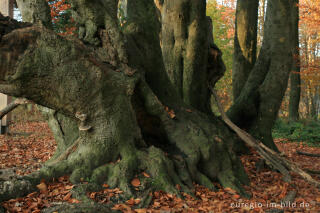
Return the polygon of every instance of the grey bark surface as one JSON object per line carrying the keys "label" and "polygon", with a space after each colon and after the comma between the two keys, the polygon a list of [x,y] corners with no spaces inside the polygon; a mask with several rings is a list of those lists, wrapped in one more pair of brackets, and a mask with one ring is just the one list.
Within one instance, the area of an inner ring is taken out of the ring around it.
{"label": "grey bark surface", "polygon": [[175,87],[176,91],[186,104],[188,104],[203,112],[210,112],[210,93],[207,86],[207,82],[212,80],[213,75],[208,68],[208,60],[212,60],[212,58],[221,56],[221,52],[215,50],[213,46],[210,46],[210,42],[209,35],[212,35],[212,27],[209,27],[210,21],[206,14],[206,1],[202,0],[197,1],[179,0],[166,0],[159,3],[160,7],[161,21],[161,45],[164,64],[170,80]]}
{"label": "grey bark surface", "polygon": [[279,1],[275,0],[268,1],[265,24],[264,38],[260,53],[255,65],[248,78],[239,96],[229,110],[228,115],[232,121],[242,128],[247,130],[271,149],[277,150],[272,138],[271,131],[279,110],[284,93],[287,87],[288,79],[291,68],[293,58],[292,53],[292,21],[291,17],[293,2],[286,0]]}
{"label": "grey bark surface", "polygon": [[[19,195],[27,193],[42,179],[49,180],[69,173],[71,183],[81,184],[83,180],[90,182],[92,187],[77,191],[73,195],[87,204],[91,202],[85,195],[88,190],[96,190],[105,181],[111,188],[118,187],[124,191],[122,201],[133,196],[147,198],[150,191],[161,190],[176,194],[180,193],[175,186],[179,184],[184,192],[191,193],[194,182],[214,190],[213,180],[219,181],[223,187],[229,187],[247,196],[241,184],[248,184],[248,178],[240,161],[235,152],[236,135],[229,130],[220,119],[200,111],[188,103],[184,103],[170,81],[163,62],[159,38],[160,26],[157,10],[152,1],[146,0],[127,2],[132,3],[128,10],[128,24],[121,29],[117,19],[117,1],[71,1],[75,17],[83,31],[79,39],[59,36],[52,31],[40,25],[26,26],[22,23],[8,23],[0,16],[0,92],[19,97],[24,97],[40,105],[53,109],[53,116],[58,112],[76,122],[79,133],[78,138],[58,156],[39,171],[22,178],[27,184]],[[206,55],[210,51],[218,54],[207,68],[218,69],[222,67],[221,56],[217,47],[206,46]],[[0,192],[0,200],[12,198],[17,186]],[[194,14],[197,21],[196,13],[204,12],[205,1],[200,1],[198,10],[190,6],[188,14]],[[129,183],[137,174],[141,182],[141,190],[137,191]],[[200,20],[206,23],[204,27],[208,28],[208,19],[202,15]],[[152,178],[140,177],[141,171],[147,172]],[[192,31],[196,35],[189,35],[191,44],[198,34]],[[209,45],[208,33],[205,41]],[[6,183],[0,182],[0,189]],[[219,79],[213,74],[212,79]],[[208,64],[208,56],[204,62]],[[103,20],[98,19],[103,14]],[[20,28],[12,31],[8,29]]]}
{"label": "grey bark surface", "polygon": [[[292,72],[290,78],[290,90],[289,109],[289,119],[293,121],[297,121],[299,118],[299,108],[301,89],[300,69],[299,36],[299,7],[297,6],[293,6],[292,8],[293,12],[292,13],[293,35],[293,56],[294,58],[292,66]],[[300,0],[295,0],[293,4],[298,5],[299,1]]]}
{"label": "grey bark surface", "polygon": [[257,53],[257,32],[258,16],[259,0],[248,1],[246,0],[238,0],[237,3],[235,26],[234,52],[234,56],[232,74],[232,84],[234,101],[238,98],[241,92],[256,61]]}

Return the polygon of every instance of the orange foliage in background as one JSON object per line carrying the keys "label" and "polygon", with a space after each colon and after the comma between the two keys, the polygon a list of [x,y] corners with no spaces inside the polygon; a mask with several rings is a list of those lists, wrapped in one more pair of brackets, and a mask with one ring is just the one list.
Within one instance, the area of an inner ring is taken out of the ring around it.
{"label": "orange foliage in background", "polygon": [[70,11],[71,6],[68,0],[47,0],[49,4],[51,11],[52,22],[54,26],[54,28],[58,33],[58,34],[63,36],[76,34],[75,33],[76,29],[75,24]]}
{"label": "orange foliage in background", "polygon": [[320,66],[320,57],[319,53],[320,49],[320,0],[300,0],[299,6],[300,14],[299,32],[300,36],[300,55],[301,77],[302,81],[301,86],[302,91],[301,95],[302,99],[301,106],[302,104],[302,114],[306,117],[318,117],[320,110],[320,72],[319,74]]}

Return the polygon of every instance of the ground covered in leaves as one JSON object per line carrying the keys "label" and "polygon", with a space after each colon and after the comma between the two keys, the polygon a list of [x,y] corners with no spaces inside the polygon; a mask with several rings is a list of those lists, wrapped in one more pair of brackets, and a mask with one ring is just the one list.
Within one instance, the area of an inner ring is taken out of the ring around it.
{"label": "ground covered in leaves", "polygon": [[[217,184],[218,191],[214,192],[200,186],[195,186],[195,197],[186,194],[184,199],[179,198],[174,195],[158,192],[153,193],[153,200],[148,209],[135,209],[135,205],[140,203],[139,198],[133,198],[121,204],[114,205],[112,209],[127,212],[135,212],[139,213],[154,212],[264,212],[268,210],[276,208],[284,210],[286,212],[320,212],[320,191],[307,183],[297,176],[293,174],[293,181],[289,184],[282,181],[282,175],[268,169],[263,169],[257,172],[256,165],[260,158],[253,150],[251,155],[242,156],[241,159],[250,178],[252,184],[245,189],[252,195],[252,199],[246,199],[241,197],[231,189],[223,189]],[[51,133],[46,123],[42,122],[23,122],[11,124],[11,133],[7,135],[0,135],[0,168],[14,168],[19,175],[27,174],[40,168],[42,163],[50,158],[55,150],[55,142]],[[25,197],[10,200],[2,203],[8,212],[31,212],[36,213],[41,211],[41,209],[63,202],[78,203],[79,201],[73,198],[70,191],[74,186],[69,182],[68,177],[61,177],[49,183],[43,182],[38,185],[39,191],[31,193]],[[305,169],[320,170],[320,158],[310,157],[296,154],[296,150],[312,153],[320,154],[320,148],[308,147],[302,142],[288,143],[287,139],[277,139],[276,143],[280,150],[291,160],[295,162]],[[107,184],[103,184],[104,190],[97,192],[89,193],[88,197],[102,203],[108,203],[123,192],[119,189],[111,189]],[[285,206],[281,201],[288,193],[296,191],[295,201]],[[139,190],[140,182],[138,178],[134,178],[131,183],[137,191]],[[152,178],[146,173],[142,173],[147,178]],[[314,175],[318,181],[320,178]]]}

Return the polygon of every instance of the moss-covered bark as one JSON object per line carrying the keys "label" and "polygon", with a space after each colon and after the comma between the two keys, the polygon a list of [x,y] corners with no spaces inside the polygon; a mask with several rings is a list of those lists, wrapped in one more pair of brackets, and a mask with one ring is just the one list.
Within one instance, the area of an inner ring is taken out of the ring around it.
{"label": "moss-covered bark", "polygon": [[[79,133],[76,121],[69,117],[55,110],[50,109],[42,106],[37,106],[40,110],[44,117],[45,117],[57,143],[57,149],[54,156],[49,160],[51,161],[55,159],[71,145],[78,137]],[[49,5],[45,2],[41,0],[32,0],[26,1],[18,0],[17,4],[21,13],[23,21],[35,24],[41,24],[45,26],[50,29],[52,29],[52,24]]]}
{"label": "moss-covered bark", "polygon": [[161,18],[161,45],[164,64],[170,80],[173,84],[178,95],[182,98],[184,102],[204,112],[210,112],[210,95],[207,82],[208,82],[210,75],[207,64],[208,60],[210,47],[209,42],[209,34],[211,35],[210,29],[208,25],[209,20],[206,16],[206,1],[204,0],[197,1],[179,0],[165,0],[159,7]]}
{"label": "moss-covered bark", "polygon": [[[72,183],[80,183],[84,180],[95,186],[106,181],[112,187],[119,187],[125,191],[125,196],[130,197],[134,194],[140,197],[148,197],[149,190],[160,190],[180,194],[175,185],[180,184],[183,191],[190,192],[193,182],[215,189],[212,181],[218,181],[225,187],[230,187],[245,195],[241,184],[248,184],[248,179],[240,162],[235,153],[235,135],[216,117],[199,111],[188,102],[184,103],[169,80],[162,57],[159,38],[160,26],[155,5],[150,1],[127,1],[133,5],[129,7],[132,11],[128,11],[128,23],[123,34],[115,16],[115,1],[91,1],[73,1],[73,8],[81,25],[85,31],[80,40],[73,38],[63,38],[42,26],[35,26],[15,30],[10,33],[1,30],[0,53],[0,92],[19,97],[25,97],[39,104],[55,110],[50,114],[60,121],[59,113],[69,118],[71,123],[77,122],[78,133],[77,140],[75,135],[65,143],[58,143],[58,153],[55,158],[39,171],[24,178],[32,187],[42,178],[49,179],[69,173]],[[140,192],[136,192],[130,184],[131,180],[143,171],[151,175],[151,179],[141,178],[142,187]],[[221,54],[215,46],[205,47],[205,55],[210,51],[215,53],[217,62],[221,59]],[[211,60],[209,66],[202,69],[206,72],[210,69],[220,69],[223,65]],[[193,16],[198,17],[197,13],[204,12],[205,1],[201,1],[200,10],[189,7]],[[86,190],[94,190],[94,186],[74,194],[86,203],[88,199],[83,196]],[[105,12],[103,23],[97,22],[95,15]],[[96,24],[92,29],[92,23],[83,23],[86,13],[93,15],[88,21]],[[188,35],[193,42],[197,33],[191,26],[193,34]],[[201,61],[206,64],[209,59],[205,56],[200,56]],[[201,15],[201,20],[205,22],[208,29],[208,20]],[[6,199],[14,196],[5,191]],[[190,56],[188,64],[197,59]],[[208,34],[206,35],[205,44],[209,44]],[[0,20],[0,27],[6,29],[2,24],[3,16]],[[169,114],[167,110],[172,110],[175,115]],[[217,75],[212,74],[212,79],[217,79]],[[203,87],[207,87],[208,82],[204,81]],[[62,132],[56,131],[56,138]],[[72,127],[69,131],[76,132]],[[69,128],[62,128],[65,132]],[[193,49],[194,43],[190,41]],[[4,183],[0,182],[1,188]]]}

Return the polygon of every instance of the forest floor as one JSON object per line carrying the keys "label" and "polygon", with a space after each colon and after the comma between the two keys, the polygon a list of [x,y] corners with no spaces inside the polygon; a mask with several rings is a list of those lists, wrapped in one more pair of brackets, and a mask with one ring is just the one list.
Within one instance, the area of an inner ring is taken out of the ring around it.
{"label": "forest floor", "polygon": [[[320,191],[304,181],[298,176],[292,173],[293,181],[289,184],[282,181],[282,175],[268,169],[264,169],[258,172],[256,168],[256,164],[260,158],[253,150],[251,155],[242,156],[241,159],[252,183],[244,188],[253,195],[251,199],[246,199],[241,197],[232,190],[227,188],[223,189],[217,184],[218,191],[214,192],[200,186],[195,187],[195,198],[188,195],[183,199],[178,198],[174,195],[168,194],[161,192],[154,192],[152,202],[148,209],[134,209],[134,205],[141,201],[137,198],[133,198],[122,204],[115,205],[112,209],[127,212],[135,212],[139,213],[154,212],[247,212],[264,212],[268,210],[276,208],[284,210],[284,212],[320,212]],[[19,175],[27,174],[40,168],[42,163],[50,158],[55,150],[55,142],[50,130],[45,122],[19,122],[11,125],[10,134],[0,136],[0,169],[9,168],[14,168]],[[6,208],[8,212],[38,213],[42,209],[61,202],[75,203],[80,202],[72,197],[70,191],[74,186],[68,181],[68,177],[62,177],[49,183],[43,182],[37,186],[41,190],[32,193],[22,198],[12,199],[1,204]],[[320,170],[320,158],[299,155],[295,152],[298,150],[306,152],[320,154],[320,148],[306,146],[303,142],[290,142],[285,139],[277,139],[276,143],[280,150],[285,153],[288,159],[298,164],[304,169]],[[105,203],[109,202],[111,197],[117,196],[123,192],[118,189],[110,189],[105,183],[103,191],[88,194],[89,197],[99,202]],[[285,206],[281,201],[290,191],[296,191],[296,196],[294,202],[290,203],[290,206]],[[139,191],[140,180],[136,178],[132,180],[132,185]],[[320,181],[320,177],[312,176]],[[147,177],[150,175],[143,173]]]}

